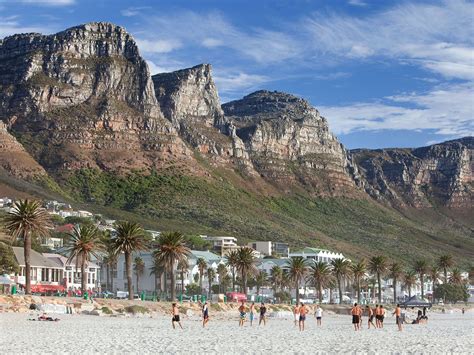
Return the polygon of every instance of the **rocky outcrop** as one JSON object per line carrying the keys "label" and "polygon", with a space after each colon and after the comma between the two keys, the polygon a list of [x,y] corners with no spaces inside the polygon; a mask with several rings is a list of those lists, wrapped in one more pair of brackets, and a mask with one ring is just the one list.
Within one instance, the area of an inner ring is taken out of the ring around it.
{"label": "rocky outcrop", "polygon": [[368,183],[367,192],[378,200],[385,201],[397,206],[429,207],[441,205],[456,208],[473,207],[474,185],[473,175],[474,167],[473,157],[474,147],[474,137],[468,137],[422,148],[412,149],[357,150],[352,151],[361,171]]}
{"label": "rocky outcrop", "polygon": [[330,133],[326,119],[320,116],[319,112],[306,101],[289,94],[279,92],[257,91],[239,100],[230,102],[223,105],[227,121],[234,127],[233,131],[243,142],[255,169],[267,180],[284,184],[289,188],[288,182],[297,182],[312,190],[322,194],[340,195],[355,191],[361,182],[356,167],[352,162],[351,157],[334,135]]}
{"label": "rocky outcrop", "polygon": [[123,28],[109,23],[92,23],[68,29],[55,35],[24,34],[7,37],[0,44],[0,118],[9,125],[11,130],[28,138],[33,144],[25,147],[46,168],[53,171],[86,167],[96,167],[112,170],[158,167],[171,160],[174,164],[184,160],[188,161],[191,154],[172,126],[163,116],[153,90],[153,86],[146,62],[140,56],[135,41]]}

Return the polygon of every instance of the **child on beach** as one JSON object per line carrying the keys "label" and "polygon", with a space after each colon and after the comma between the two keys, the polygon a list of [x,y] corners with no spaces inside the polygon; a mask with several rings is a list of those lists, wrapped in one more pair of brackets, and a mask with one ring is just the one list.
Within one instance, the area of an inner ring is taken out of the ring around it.
{"label": "child on beach", "polygon": [[360,329],[359,315],[360,313],[357,303],[354,303],[354,305],[351,310],[352,318],[352,323],[354,326],[354,330],[356,331]]}
{"label": "child on beach", "polygon": [[246,317],[246,310],[245,303],[243,300],[239,308],[238,309],[240,314],[239,323],[239,327],[242,327],[244,324]]}
{"label": "child on beach", "polygon": [[317,323],[317,326],[321,326],[322,316],[322,308],[318,305],[316,305],[315,315]]}
{"label": "child on beach", "polygon": [[180,321],[179,309],[176,303],[173,303],[172,306],[172,325],[174,330],[175,328],[175,322],[177,322],[182,330],[183,328]]}
{"label": "child on beach", "polygon": [[397,305],[394,312],[393,311],[392,316],[395,315],[396,315],[396,322],[399,331],[402,331],[402,324],[401,309],[399,304],[397,304]]}
{"label": "child on beach", "polygon": [[250,324],[252,327],[253,323],[254,316],[255,310],[255,304],[253,301],[252,304],[250,305],[249,312]]}
{"label": "child on beach", "polygon": [[259,325],[263,322],[265,326],[266,324],[266,308],[263,302],[262,303],[260,309],[259,308],[260,314]]}
{"label": "child on beach", "polygon": [[300,303],[299,312],[299,329],[300,331],[304,331],[304,325],[306,317],[306,315],[309,311],[306,306],[302,303]]}
{"label": "child on beach", "polygon": [[208,305],[206,301],[202,307],[203,325],[203,329],[207,323],[208,323],[209,319]]}

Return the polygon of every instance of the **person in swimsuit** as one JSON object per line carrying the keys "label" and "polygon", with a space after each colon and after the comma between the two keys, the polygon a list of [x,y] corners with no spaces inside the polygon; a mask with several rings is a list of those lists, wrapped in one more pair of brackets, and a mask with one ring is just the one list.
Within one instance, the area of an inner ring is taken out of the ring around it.
{"label": "person in swimsuit", "polygon": [[363,314],[363,310],[361,306],[361,305],[356,306],[358,307],[359,313],[359,330],[362,330],[362,322],[363,324],[362,318]]}
{"label": "person in swimsuit", "polygon": [[250,305],[249,312],[250,324],[252,327],[253,323],[254,316],[255,310],[255,304],[253,301],[252,304]]}
{"label": "person in swimsuit", "polygon": [[238,309],[240,314],[239,322],[239,326],[243,326],[246,318],[246,310],[245,303],[243,300],[242,302]]}
{"label": "person in swimsuit", "polygon": [[376,328],[375,324],[373,322],[374,317],[374,313],[370,306],[368,304],[366,307],[366,310],[368,318],[368,328],[369,330],[371,325],[375,328]]}
{"label": "person in swimsuit", "polygon": [[384,310],[383,305],[380,305],[379,309],[380,317],[380,328],[383,328],[383,323],[385,315],[385,308]]}
{"label": "person in swimsuit", "polygon": [[318,327],[319,326],[321,326],[322,315],[323,311],[322,313],[322,308],[318,305],[316,305],[315,315]]}
{"label": "person in swimsuit", "polygon": [[203,326],[203,328],[205,327],[209,320],[209,316],[208,305],[206,301],[202,307]]}
{"label": "person in swimsuit", "polygon": [[172,325],[174,330],[175,328],[175,322],[177,322],[182,330],[183,328],[180,321],[179,309],[176,303],[173,303],[172,306]]}
{"label": "person in swimsuit", "polygon": [[267,311],[266,307],[262,301],[262,303],[260,309],[259,308],[260,314],[259,325],[263,322],[264,325],[266,325],[266,311]]}
{"label": "person in swimsuit", "polygon": [[376,322],[376,328],[379,328],[380,326],[380,318],[379,307],[377,303],[374,310],[374,311]]}
{"label": "person in swimsuit", "polygon": [[397,304],[397,305],[394,312],[391,314],[396,316],[396,323],[398,326],[398,330],[401,331],[402,331],[402,324],[401,309],[399,304]]}
{"label": "person in swimsuit", "polygon": [[354,305],[351,310],[352,318],[352,324],[354,325],[354,329],[355,331],[359,330],[360,323],[359,320],[359,308],[356,302]]}
{"label": "person in swimsuit", "polygon": [[300,331],[304,331],[304,326],[306,318],[306,314],[308,313],[308,310],[306,306],[302,303],[300,303],[299,312],[299,329]]}
{"label": "person in swimsuit", "polygon": [[295,304],[294,309],[293,307],[294,321],[294,322],[295,327],[298,323],[299,313],[299,308],[298,304]]}

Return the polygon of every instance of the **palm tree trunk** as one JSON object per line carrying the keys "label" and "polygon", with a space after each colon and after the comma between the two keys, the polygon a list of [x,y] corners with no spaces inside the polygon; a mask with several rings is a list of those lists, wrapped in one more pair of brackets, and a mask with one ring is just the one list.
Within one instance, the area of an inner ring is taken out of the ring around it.
{"label": "palm tree trunk", "polygon": [[235,269],[236,268],[232,267],[232,289],[234,293],[235,291],[235,282],[236,280]]}
{"label": "palm tree trunk", "polygon": [[320,304],[322,304],[323,296],[323,290],[322,285],[323,284],[319,283],[319,298]]}
{"label": "palm tree trunk", "polygon": [[378,290],[378,301],[380,305],[382,302],[381,284],[381,277],[380,273],[377,273]]}
{"label": "palm tree trunk", "polygon": [[339,296],[339,304],[342,304],[342,287],[340,278],[338,276],[337,280],[338,284]]}
{"label": "palm tree trunk", "polygon": [[181,295],[185,294],[184,293],[184,273],[185,272],[181,271]]}
{"label": "palm tree trunk", "polygon": [[136,284],[137,293],[139,293],[139,275],[137,270],[136,276],[136,280],[137,286]]}
{"label": "palm tree trunk", "polygon": [[203,281],[203,276],[201,272],[200,273],[199,277],[199,281],[200,291],[202,295],[203,289],[202,285]]}
{"label": "palm tree trunk", "polygon": [[393,280],[393,287],[394,301],[395,305],[397,302],[397,290],[396,292],[397,281],[395,277]]}
{"label": "palm tree trunk", "polygon": [[359,305],[361,301],[360,283],[360,279],[361,278],[357,277],[357,298]]}
{"label": "palm tree trunk", "polygon": [[444,276],[444,283],[446,284],[448,283],[447,268],[443,268]]}
{"label": "palm tree trunk", "polygon": [[247,277],[246,273],[244,273],[242,274],[243,284],[243,289],[244,287],[243,292],[246,296],[247,294]]}
{"label": "palm tree trunk", "polygon": [[30,260],[31,246],[32,241],[31,240],[31,236],[29,233],[25,233],[24,238],[24,248],[25,270],[25,294],[29,295],[30,293],[31,295],[31,264]]}
{"label": "palm tree trunk", "polygon": [[106,289],[108,292],[109,288],[110,274],[110,268],[109,264],[106,264]]}
{"label": "palm tree trunk", "polygon": [[112,293],[116,293],[114,291],[114,283],[113,283],[115,267],[115,265],[114,263],[111,267],[111,273],[110,277],[111,275],[110,282],[110,289]]}
{"label": "palm tree trunk", "polygon": [[208,278],[209,286],[208,296],[210,299],[211,294],[212,280],[211,278]]}
{"label": "palm tree trunk", "polygon": [[424,278],[423,274],[420,274],[420,278],[421,290],[421,297],[423,300],[424,296]]}
{"label": "palm tree trunk", "polygon": [[84,298],[87,288],[87,279],[86,266],[86,262],[85,257],[82,257],[81,264],[81,293]]}
{"label": "palm tree trunk", "polygon": [[299,294],[299,279],[296,279],[295,284],[296,301],[297,306],[298,305],[300,301]]}
{"label": "palm tree trunk", "polygon": [[165,271],[163,272],[164,282],[164,292],[166,296],[167,299],[168,296],[168,292],[167,277],[167,272]]}
{"label": "palm tree trunk", "polygon": [[170,269],[171,287],[171,301],[174,302],[176,298],[176,294],[175,277],[174,269],[172,266]]}
{"label": "palm tree trunk", "polygon": [[132,271],[132,267],[131,256],[129,252],[125,252],[125,260],[126,270],[127,280],[128,286],[129,300],[133,300],[134,296],[133,287]]}
{"label": "palm tree trunk", "polygon": [[411,298],[411,286],[410,284],[408,288],[409,298]]}

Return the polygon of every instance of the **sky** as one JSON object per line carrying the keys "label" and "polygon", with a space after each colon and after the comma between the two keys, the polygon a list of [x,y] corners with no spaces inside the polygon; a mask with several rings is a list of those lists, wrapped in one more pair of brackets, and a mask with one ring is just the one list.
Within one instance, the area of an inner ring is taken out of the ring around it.
{"label": "sky", "polygon": [[16,33],[35,32],[50,34],[85,22],[106,21],[122,26],[133,35],[153,74],[190,67],[202,63],[212,63],[214,77],[222,102],[238,99],[254,91],[263,89],[287,92],[308,100],[328,121],[330,129],[347,148],[418,147],[474,134],[474,1],[453,0],[445,1],[319,0],[187,0],[140,0],[134,1],[112,0],[0,0],[0,38]]}

